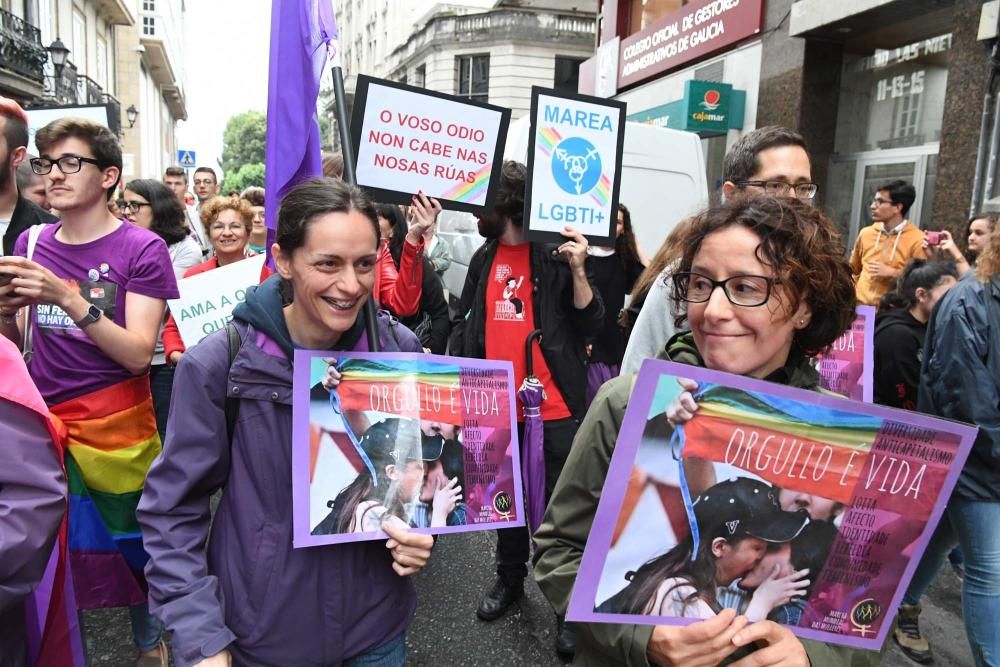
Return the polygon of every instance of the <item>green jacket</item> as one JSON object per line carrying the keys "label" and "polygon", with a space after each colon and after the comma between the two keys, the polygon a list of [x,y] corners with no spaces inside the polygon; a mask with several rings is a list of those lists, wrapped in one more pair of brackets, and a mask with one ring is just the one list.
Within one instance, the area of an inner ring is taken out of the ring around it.
{"label": "green jacket", "polygon": [[[610,380],[599,391],[579,429],[547,509],[543,523],[535,534],[534,576],[543,593],[561,616],[566,612],[630,395],[635,376],[629,375]],[[577,650],[573,665],[590,666],[624,665],[630,667],[649,667],[646,648],[653,630],[651,625],[592,624],[577,624]],[[801,640],[813,667],[863,667],[879,665],[881,653],[830,645],[818,641]],[[780,369],[767,379],[797,387],[817,389],[818,375],[805,358]],[[701,361],[688,334],[680,334],[667,344],[666,356],[672,360],[697,365]]]}

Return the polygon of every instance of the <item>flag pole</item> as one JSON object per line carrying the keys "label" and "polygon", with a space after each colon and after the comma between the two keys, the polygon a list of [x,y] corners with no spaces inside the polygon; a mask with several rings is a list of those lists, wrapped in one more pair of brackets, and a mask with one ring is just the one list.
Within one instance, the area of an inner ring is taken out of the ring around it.
{"label": "flag pole", "polygon": [[[340,62],[339,45],[335,45],[331,71],[334,90],[335,110],[341,146],[341,151],[343,159],[343,180],[350,185],[356,186],[355,158],[349,130],[342,68]],[[370,295],[363,308],[369,351],[374,352],[381,352],[381,346],[378,333],[377,318],[374,295]]]}

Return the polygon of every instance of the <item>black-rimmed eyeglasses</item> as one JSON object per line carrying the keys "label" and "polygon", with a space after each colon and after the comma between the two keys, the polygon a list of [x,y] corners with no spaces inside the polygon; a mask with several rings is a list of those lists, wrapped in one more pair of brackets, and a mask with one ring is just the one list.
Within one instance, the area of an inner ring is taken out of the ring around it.
{"label": "black-rimmed eyeglasses", "polygon": [[79,172],[82,168],[83,163],[89,163],[102,168],[101,162],[96,159],[73,155],[65,155],[55,160],[42,157],[30,159],[30,165],[33,172],[38,175],[46,175],[50,173],[54,165],[58,165],[61,172],[65,175]]}
{"label": "black-rimmed eyeglasses", "polygon": [[740,181],[735,184],[741,187],[751,186],[760,188],[764,190],[766,194],[777,196],[789,196],[792,192],[796,198],[810,200],[818,193],[818,184],[807,182],[792,184],[783,181],[769,180],[765,181],[759,180],[748,180],[746,181]]}
{"label": "black-rimmed eyeglasses", "polygon": [[776,279],[764,276],[750,275],[738,275],[719,281],[695,272],[681,272],[673,275],[674,291],[676,297],[689,303],[703,303],[709,301],[715,289],[720,286],[728,300],[736,306],[747,307],[761,306],[767,302]]}
{"label": "black-rimmed eyeglasses", "polygon": [[124,212],[139,212],[143,206],[151,206],[151,204],[147,202],[120,200],[118,203],[119,209]]}

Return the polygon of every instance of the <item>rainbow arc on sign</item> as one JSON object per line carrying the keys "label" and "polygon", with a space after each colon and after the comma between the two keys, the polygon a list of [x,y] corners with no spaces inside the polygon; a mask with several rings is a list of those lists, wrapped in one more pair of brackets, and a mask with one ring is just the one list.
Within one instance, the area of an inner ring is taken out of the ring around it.
{"label": "rainbow arc on sign", "polygon": [[488,164],[474,173],[474,180],[470,182],[462,182],[453,187],[442,194],[440,198],[450,200],[467,202],[476,200],[484,197],[489,183],[492,166],[492,164]]}

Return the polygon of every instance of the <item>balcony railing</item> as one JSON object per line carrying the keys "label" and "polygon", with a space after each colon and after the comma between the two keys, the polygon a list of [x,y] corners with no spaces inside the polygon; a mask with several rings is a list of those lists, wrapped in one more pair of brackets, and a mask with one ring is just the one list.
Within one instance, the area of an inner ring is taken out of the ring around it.
{"label": "balcony railing", "polygon": [[78,75],[76,79],[77,93],[77,103],[82,105],[91,104],[99,104],[104,103],[104,92],[101,86],[90,78],[84,75]]}
{"label": "balcony railing", "polygon": [[0,10],[0,68],[9,70],[34,81],[42,83],[44,74],[43,67],[48,58],[48,53],[41,43],[40,29],[4,10]]}
{"label": "balcony railing", "polygon": [[52,100],[61,105],[77,104],[78,89],[77,78],[78,78],[77,69],[72,63],[67,62],[62,69],[59,76],[45,76],[43,97]]}

